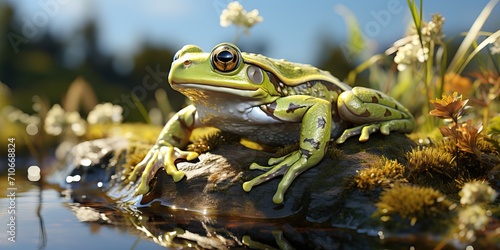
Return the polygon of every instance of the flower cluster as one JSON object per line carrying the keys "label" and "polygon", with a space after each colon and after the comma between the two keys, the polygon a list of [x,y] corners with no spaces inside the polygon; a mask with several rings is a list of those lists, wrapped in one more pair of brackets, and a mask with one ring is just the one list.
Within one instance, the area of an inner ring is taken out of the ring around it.
{"label": "flower cluster", "polygon": [[477,144],[480,137],[480,132],[482,131],[483,127],[481,123],[475,126],[472,125],[472,121],[470,120],[460,123],[458,121],[469,107],[470,106],[466,106],[468,100],[462,100],[462,96],[455,92],[451,95],[443,95],[441,99],[437,99],[430,102],[434,105],[435,109],[430,111],[429,114],[443,119],[450,119],[454,122],[449,126],[440,127],[440,131],[443,136],[455,139],[457,148],[462,151],[475,154],[480,158],[481,154]]}
{"label": "flower cluster", "polygon": [[459,231],[457,235],[460,239],[471,242],[475,240],[476,236],[475,237],[475,232],[479,230],[483,230],[485,226],[489,220],[489,213],[480,206],[478,205],[472,205],[460,211],[458,215],[458,220],[459,224],[458,227]]}
{"label": "flower cluster", "polygon": [[[86,133],[87,125],[84,119],[82,119],[77,111],[69,112],[65,111],[59,104],[55,104],[48,112],[45,121],[44,128],[47,133],[48,134],[56,136],[60,135],[67,129],[77,136],[81,136]],[[92,125],[97,124],[121,123],[123,118],[122,115],[123,110],[120,106],[109,103],[105,103],[96,105],[93,110],[90,111],[87,118],[88,124]]]}
{"label": "flower cluster", "polygon": [[433,20],[424,25],[423,26],[421,30],[423,41],[425,43],[433,42],[438,43],[440,43],[444,37],[444,35],[442,31],[443,23],[444,25],[445,18],[438,13],[432,16]]}
{"label": "flower cluster", "polygon": [[59,104],[55,104],[48,112],[45,119],[44,128],[47,133],[48,134],[56,136],[61,135],[67,128],[76,135],[81,136],[85,134],[86,130],[86,125],[85,121],[81,118],[79,113],[75,111],[71,112],[66,112]]}
{"label": "flower cluster", "polygon": [[443,136],[456,139],[457,147],[462,151],[470,153],[475,154],[480,158],[481,153],[478,147],[477,142],[481,135],[480,134],[483,128],[482,124],[479,124],[473,127],[471,119],[467,121],[458,125],[451,127],[451,128],[446,126],[439,128]]}
{"label": "flower cluster", "polygon": [[123,109],[122,107],[118,105],[114,105],[111,103],[106,103],[102,104],[97,104],[91,112],[90,111],[87,117],[87,120],[89,124],[98,124],[117,123],[121,123],[123,118],[122,115]]}
{"label": "flower cluster", "polygon": [[492,55],[499,54],[500,54],[500,37],[493,43],[492,44],[491,48],[490,46],[490,51]]}
{"label": "flower cluster", "polygon": [[394,62],[398,65],[397,67],[399,71],[403,71],[410,65],[416,61],[422,63],[427,60],[428,56],[429,49],[426,47],[422,47],[418,38],[418,35],[412,35],[411,38],[413,39],[409,39],[409,42],[398,48],[396,55],[394,58]]}
{"label": "flower cluster", "polygon": [[220,16],[220,25],[223,27],[227,27],[233,24],[245,28],[245,31],[248,32],[248,29],[258,23],[263,21],[263,17],[259,16],[259,10],[255,9],[249,12],[243,9],[243,6],[239,2],[235,1],[228,4],[227,9],[223,10]]}
{"label": "flower cluster", "polygon": [[460,203],[465,206],[458,214],[458,231],[456,235],[458,238],[470,242],[476,240],[476,231],[483,230],[488,223],[492,212],[483,208],[481,204],[492,202],[495,200],[498,194],[488,184],[476,181],[465,184],[459,194],[461,195]]}
{"label": "flower cluster", "polygon": [[460,203],[463,205],[469,205],[481,203],[488,203],[494,201],[498,195],[496,191],[487,184],[479,181],[470,182],[465,184],[459,194],[461,195]]}
{"label": "flower cluster", "polygon": [[418,61],[418,62],[423,63],[428,59],[430,50],[430,43],[441,43],[444,36],[442,31],[442,27],[445,19],[439,13],[434,15],[433,16],[433,20],[427,23],[424,23],[421,29],[421,34],[422,40],[420,40],[418,33],[414,27],[408,36],[396,42],[393,47],[397,47],[397,51],[393,61],[397,64],[398,71],[404,71],[410,65]]}
{"label": "flower cluster", "polygon": [[15,123],[26,125],[32,124],[36,125],[40,124],[40,118],[36,115],[30,115],[26,113],[25,113],[19,109],[15,108],[11,106],[7,106],[2,109],[0,113],[4,113],[7,114],[7,118],[10,122]]}
{"label": "flower cluster", "polygon": [[441,99],[436,98],[436,100],[429,101],[434,105],[435,109],[429,112],[430,115],[438,117],[442,119],[452,119],[455,123],[462,117],[465,112],[469,107],[465,105],[468,103],[468,99],[462,101],[462,95],[459,95],[456,91],[451,95],[443,95]]}

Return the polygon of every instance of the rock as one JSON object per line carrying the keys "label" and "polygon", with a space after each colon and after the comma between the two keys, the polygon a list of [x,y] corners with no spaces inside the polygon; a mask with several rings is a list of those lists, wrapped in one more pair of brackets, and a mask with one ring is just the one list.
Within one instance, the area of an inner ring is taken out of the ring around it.
{"label": "rock", "polygon": [[[177,164],[178,168],[186,173],[186,178],[176,183],[161,169],[150,184],[150,192],[140,197],[128,194],[128,198],[139,199],[136,205],[140,206],[158,202],[165,206],[213,214],[244,217],[273,219],[299,216],[311,222],[329,223],[333,226],[348,228],[359,228],[359,226],[369,222],[370,215],[375,211],[374,200],[372,194],[363,192],[353,187],[352,178],[356,175],[356,171],[370,166],[371,162],[378,161],[382,155],[390,159],[395,159],[405,163],[404,152],[411,150],[415,144],[402,134],[394,133],[388,136],[373,134],[369,141],[361,143],[352,138],[343,144],[335,146],[344,153],[337,160],[327,156],[317,165],[297,177],[286,193],[284,203],[277,205],[271,201],[281,177],[274,179],[255,187],[248,193],[242,189],[242,183],[262,173],[257,170],[251,170],[247,167],[254,162],[265,165],[274,154],[266,152],[249,149],[239,145],[229,144],[221,145],[211,152],[200,155],[197,162],[184,162]],[[117,190],[110,189],[110,195]],[[132,192],[133,186],[126,189]]]}
{"label": "rock", "polygon": [[[120,176],[123,163],[109,153],[112,151],[118,152],[127,147],[126,139],[110,138],[84,142],[74,147],[68,158],[69,163],[52,175],[64,180],[61,174],[71,176],[80,175],[83,180],[71,183],[74,192],[88,192],[92,189],[105,190],[107,195],[120,203],[133,204],[139,207],[147,207],[156,202],[166,207],[214,215],[234,216],[244,218],[273,219],[291,218],[338,227],[356,229],[370,223],[370,216],[375,210],[376,195],[372,192],[363,192],[353,186],[353,178],[358,170],[368,167],[382,156],[405,163],[404,153],[412,149],[414,143],[404,135],[396,133],[386,136],[376,133],[366,142],[360,142],[353,138],[340,145],[334,145],[341,153],[334,159],[327,155],[319,164],[298,176],[285,194],[285,198],[283,204],[273,204],[272,199],[281,178],[278,177],[255,187],[249,192],[242,190],[242,183],[262,173],[262,171],[249,169],[249,165],[254,162],[265,166],[269,158],[274,157],[273,153],[249,149],[239,144],[221,144],[213,151],[199,155],[198,161],[177,163],[178,168],[186,173],[186,177],[177,183],[161,168],[150,183],[150,192],[144,195],[135,195],[136,183],[128,183],[126,175]],[[82,166],[80,162],[96,163]]]}

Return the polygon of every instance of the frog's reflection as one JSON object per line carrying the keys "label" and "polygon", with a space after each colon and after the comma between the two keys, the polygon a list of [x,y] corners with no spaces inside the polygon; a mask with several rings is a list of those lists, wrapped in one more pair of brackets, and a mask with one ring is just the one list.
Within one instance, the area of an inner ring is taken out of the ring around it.
{"label": "frog's reflection", "polygon": [[90,202],[88,203],[68,203],[67,206],[80,221],[92,224],[91,230],[98,230],[102,226],[115,226],[133,235],[137,235],[142,239],[151,240],[157,244],[169,248],[226,249],[244,248],[259,249],[340,249],[346,247],[354,249],[363,249],[381,244],[376,238],[357,233],[351,230],[334,228],[323,225],[309,223],[297,225],[297,221],[292,218],[267,220],[263,219],[240,218],[225,216],[214,216],[201,212],[162,206],[157,202],[153,203],[148,207],[138,209],[103,206],[96,203]]}
{"label": "frog's reflection", "polygon": [[[100,226],[109,225],[115,225],[124,229],[143,238],[147,238],[162,246],[170,248],[190,248],[221,249],[249,247],[255,249],[294,249],[284,237],[283,232],[275,223],[257,225],[256,227],[255,222],[240,223],[228,218],[212,218],[205,215],[183,210],[179,210],[174,213],[153,213],[148,209],[140,211],[134,210],[115,210],[92,204],[83,205],[78,203],[66,203],[67,207],[75,214],[79,221],[93,224],[90,228],[93,232],[98,231]],[[177,209],[168,209],[172,211]]]}

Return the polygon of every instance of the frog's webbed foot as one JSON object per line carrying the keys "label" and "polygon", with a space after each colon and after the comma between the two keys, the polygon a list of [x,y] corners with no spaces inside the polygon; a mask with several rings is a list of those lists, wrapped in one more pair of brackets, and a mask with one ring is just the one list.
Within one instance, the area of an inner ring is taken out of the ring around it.
{"label": "frog's webbed foot", "polygon": [[197,158],[199,153],[188,151],[183,151],[170,145],[159,145],[157,144],[151,149],[143,160],[135,166],[128,179],[131,181],[135,181],[140,174],[141,176],[136,192],[138,194],[146,194],[149,190],[149,183],[159,168],[164,167],[168,175],[172,176],[174,181],[177,182],[181,180],[185,175],[183,171],[179,171],[175,165],[175,161],[178,159],[185,159],[189,161]]}
{"label": "frog's webbed foot", "polygon": [[385,135],[389,135],[391,131],[396,131],[405,133],[409,133],[414,129],[415,123],[414,119],[410,112],[403,106],[395,100],[384,93],[371,89],[359,87],[355,87],[350,91],[343,92],[338,98],[337,103],[339,114],[342,119],[358,125],[352,128],[346,129],[340,137],[336,141],[336,143],[342,143],[350,137],[359,135],[359,141],[364,141],[368,140],[370,134],[379,131]]}
{"label": "frog's webbed foot", "polygon": [[284,194],[295,178],[297,176],[315,164],[309,164],[307,156],[302,154],[301,151],[296,151],[279,158],[270,158],[268,162],[269,166],[262,166],[255,163],[251,164],[250,169],[265,170],[265,173],[256,177],[249,181],[243,183],[243,188],[247,193],[255,186],[281,175],[283,175],[282,179],[279,184],[276,192],[273,198],[273,202],[277,204],[282,203],[284,198]]}

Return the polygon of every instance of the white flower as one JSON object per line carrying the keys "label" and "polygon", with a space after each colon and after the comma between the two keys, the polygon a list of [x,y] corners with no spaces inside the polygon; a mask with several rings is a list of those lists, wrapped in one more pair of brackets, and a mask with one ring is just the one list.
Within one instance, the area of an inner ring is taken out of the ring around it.
{"label": "white flower", "polygon": [[65,112],[59,104],[55,104],[48,112],[45,121],[44,128],[47,133],[48,134],[56,136],[60,135],[65,129],[69,128],[75,135],[80,136],[84,135],[86,131],[86,124],[84,120],[80,117],[79,113],[75,111],[71,112]]}
{"label": "white flower", "polygon": [[96,124],[117,123],[121,123],[123,118],[122,115],[123,109],[122,107],[118,105],[114,105],[111,103],[106,103],[102,104],[99,104],[95,106],[93,110],[89,112],[87,119],[88,123],[91,124]]}
{"label": "white flower", "polygon": [[414,26],[409,35],[395,42],[393,46],[387,51],[387,54],[391,54],[395,51],[397,51],[395,56],[394,61],[398,66],[398,70],[402,71],[408,68],[408,66],[417,62],[424,63],[429,57],[430,50],[429,47],[431,42],[438,43],[441,41],[444,36],[442,32],[442,27],[445,19],[439,14],[433,15],[433,20],[423,25],[421,29],[422,43],[421,43]]}
{"label": "white flower", "polygon": [[496,198],[498,194],[497,194],[495,190],[491,188],[488,184],[476,181],[470,182],[465,184],[460,192],[461,200],[460,198],[460,203],[464,205],[468,205],[480,203],[486,203],[493,202]]}
{"label": "white flower", "polygon": [[500,56],[500,37],[493,43],[492,44],[491,48],[490,46],[490,51],[492,55],[499,54]]}
{"label": "white flower", "polygon": [[243,8],[243,7],[237,0],[228,4],[227,9],[223,10],[220,16],[220,25],[223,27],[227,27],[232,24],[243,27],[247,30],[256,24],[263,21],[263,17],[259,16],[259,10],[255,9],[247,13]]}
{"label": "white flower", "polygon": [[7,114],[7,120],[13,123],[17,123],[25,125],[33,124],[36,125],[40,124],[40,118],[36,115],[30,115],[21,111],[21,110],[11,106],[6,106],[1,110],[0,115],[1,117],[2,115]]}
{"label": "white flower", "polygon": [[419,55],[422,50],[418,37],[415,38],[417,39],[413,39],[409,42],[398,48],[394,61],[398,66],[398,71],[402,71],[406,69],[408,65],[410,65],[415,62],[418,57],[418,60],[422,59]]}
{"label": "white flower", "polygon": [[61,134],[62,133],[65,121],[65,113],[64,111],[59,104],[54,104],[50,110],[49,110],[45,119],[44,128],[47,133],[51,135],[55,135],[56,136]]}
{"label": "white flower", "polygon": [[488,223],[491,212],[484,209],[479,205],[472,205],[465,208],[459,212],[458,217],[458,227],[459,231],[458,233],[458,237],[467,241],[474,241],[476,237],[475,238],[476,231],[480,230],[484,230],[485,227]]}
{"label": "white flower", "polygon": [[422,63],[425,62],[428,58],[429,52],[429,48],[425,47],[424,48],[420,47],[417,52],[416,55],[417,60]]}
{"label": "white flower", "polygon": [[443,39],[444,35],[442,32],[442,27],[444,23],[445,18],[443,17],[438,13],[433,15],[433,20],[423,25],[422,30],[421,28],[422,37],[425,42],[428,42],[433,41],[437,43],[441,41]]}

